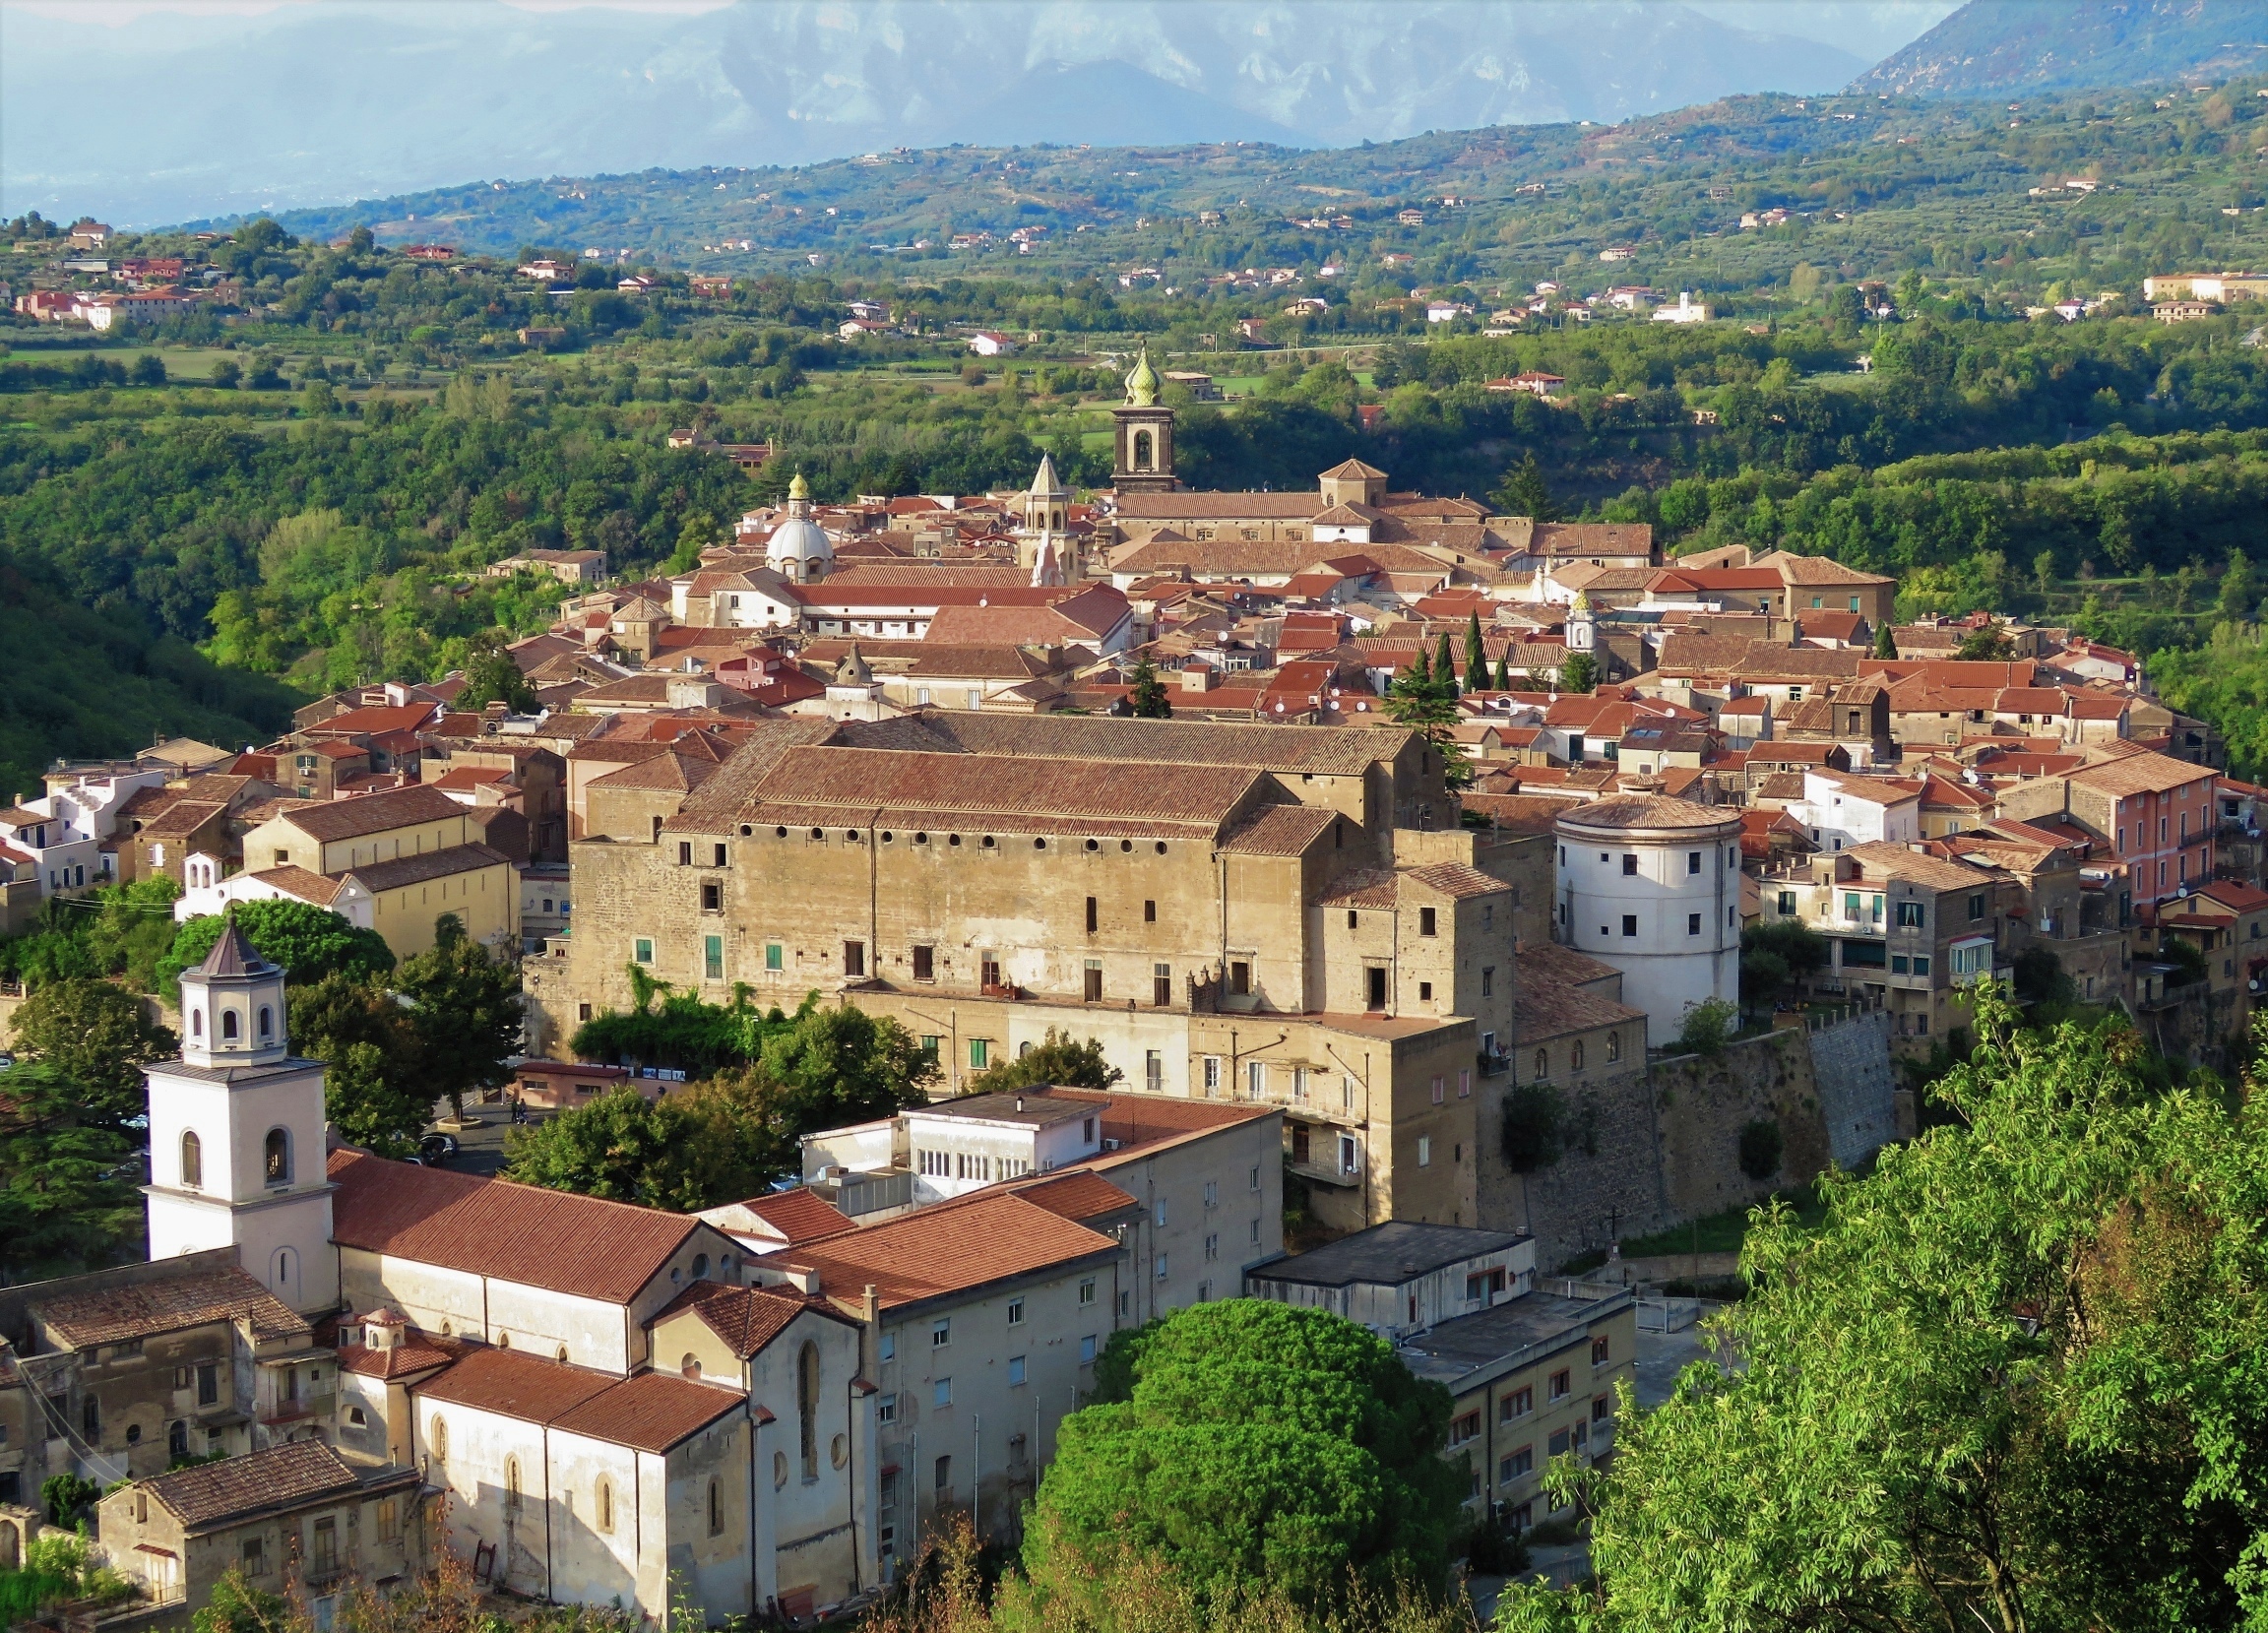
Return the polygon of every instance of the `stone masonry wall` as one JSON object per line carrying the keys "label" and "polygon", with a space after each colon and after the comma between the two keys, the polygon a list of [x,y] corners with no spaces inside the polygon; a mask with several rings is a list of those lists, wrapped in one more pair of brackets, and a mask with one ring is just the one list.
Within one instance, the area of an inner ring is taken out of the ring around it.
{"label": "stone masonry wall", "polygon": [[[1786,1030],[1729,1044],[1718,1057],[1679,1056],[1586,1090],[1568,1104],[1568,1146],[1556,1161],[1528,1175],[1512,1174],[1502,1162],[1503,1093],[1494,1090],[1480,1110],[1482,1150],[1492,1161],[1481,1170],[1480,1221],[1484,1226],[1528,1229],[1536,1235],[1538,1265],[1547,1269],[1612,1241],[1759,1201],[1776,1191],[1807,1183],[1831,1166],[1853,1167],[1899,1134],[1888,1016],[1877,1011],[1817,1031]],[[1751,1179],[1738,1165],[1742,1129],[1759,1119],[1778,1122],[1784,1143],[1780,1170],[1764,1180]]]}

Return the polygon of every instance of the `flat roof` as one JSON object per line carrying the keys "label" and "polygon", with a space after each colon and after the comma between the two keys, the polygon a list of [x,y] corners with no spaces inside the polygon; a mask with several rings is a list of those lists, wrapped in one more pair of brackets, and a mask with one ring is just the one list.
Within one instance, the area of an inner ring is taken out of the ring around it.
{"label": "flat roof", "polygon": [[1397,1346],[1397,1352],[1418,1376],[1439,1381],[1457,1393],[1463,1381],[1506,1363],[1524,1363],[1580,1339],[1594,1322],[1630,1304],[1630,1294],[1619,1292],[1590,1299],[1532,1292],[1484,1310],[1448,1320]]}
{"label": "flat roof", "polygon": [[1100,1113],[1101,1107],[1094,1102],[1054,1099],[1043,1086],[1024,1090],[976,1095],[911,1107],[904,1114],[910,1119],[943,1117],[1025,1124],[1037,1128]]}
{"label": "flat roof", "polygon": [[1344,1286],[1359,1282],[1394,1286],[1456,1263],[1489,1254],[1529,1239],[1527,1232],[1490,1230],[1409,1222],[1387,1222],[1304,1253],[1252,1269],[1252,1279],[1323,1286]]}

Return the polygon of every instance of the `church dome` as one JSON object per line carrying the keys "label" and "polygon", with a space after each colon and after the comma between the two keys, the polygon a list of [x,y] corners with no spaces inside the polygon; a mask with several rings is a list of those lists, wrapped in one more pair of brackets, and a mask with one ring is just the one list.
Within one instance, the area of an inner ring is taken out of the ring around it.
{"label": "church dome", "polygon": [[812,518],[808,484],[800,471],[796,473],[790,485],[787,507],[788,517],[774,531],[766,544],[766,566],[791,582],[810,582],[823,578],[833,562],[832,544],[824,529]]}

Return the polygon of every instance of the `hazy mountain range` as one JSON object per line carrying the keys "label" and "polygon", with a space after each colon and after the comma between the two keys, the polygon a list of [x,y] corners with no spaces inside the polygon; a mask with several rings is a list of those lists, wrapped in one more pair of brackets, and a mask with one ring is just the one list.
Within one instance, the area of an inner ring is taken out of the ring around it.
{"label": "hazy mountain range", "polygon": [[1947,96],[1987,95],[2167,82],[2192,77],[2212,82],[2268,68],[2268,4],[2260,0],[2076,0],[2048,5],[2039,0],[1972,0],[1969,4],[1864,75],[1855,88],[1888,94]]}
{"label": "hazy mountain range", "polygon": [[793,164],[899,145],[1254,141],[1332,146],[1486,124],[1620,119],[1750,91],[1821,92],[1841,87],[1951,11],[1952,0],[749,0],[695,14],[605,9],[531,11],[489,0],[309,0],[256,13],[111,12],[47,3],[0,7],[0,209],[97,213],[130,224],[392,194],[475,178],[615,173],[661,166]]}

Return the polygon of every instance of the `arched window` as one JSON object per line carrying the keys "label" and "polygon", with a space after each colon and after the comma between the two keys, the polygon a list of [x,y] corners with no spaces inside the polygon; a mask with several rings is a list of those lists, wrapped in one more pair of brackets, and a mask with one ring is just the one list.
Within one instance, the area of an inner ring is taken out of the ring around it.
{"label": "arched window", "polygon": [[232,1041],[237,1039],[240,1032],[238,1014],[232,1010],[223,1010],[221,1017],[221,1036],[223,1041]]}
{"label": "arched window", "polygon": [[680,1368],[682,1376],[689,1380],[698,1380],[702,1373],[702,1364],[697,1355],[691,1352],[686,1352],[681,1359]]}
{"label": "arched window", "polygon": [[258,1032],[260,1038],[264,1041],[271,1039],[274,1035],[273,1009],[269,1006],[263,1004],[258,1011]]}
{"label": "arched window", "polygon": [[1152,433],[1147,430],[1137,430],[1132,439],[1132,470],[1147,471],[1152,469],[1154,461],[1154,445]]}
{"label": "arched window", "polygon": [[202,1010],[196,1009],[191,1011],[191,1036],[200,1038],[204,1036],[204,1030]]}
{"label": "arched window", "polygon": [[523,1500],[521,1467],[517,1457],[507,1457],[505,1464],[505,1506],[508,1514],[516,1514],[520,1512]]}
{"label": "arched window", "polygon": [[597,1529],[603,1534],[611,1534],[614,1522],[613,1506],[614,1500],[610,1481],[602,1477],[598,1481],[595,1496],[595,1510]]}
{"label": "arched window", "polygon": [[289,1132],[282,1126],[269,1130],[264,1143],[265,1179],[269,1184],[288,1183],[292,1178]]}
{"label": "arched window", "polygon": [[428,1438],[432,1460],[436,1463],[445,1463],[448,1456],[448,1426],[445,1419],[437,1414],[431,1421]]}
{"label": "arched window", "polygon": [[797,1367],[797,1396],[803,1478],[816,1479],[818,1473],[818,1438],[816,1416],[820,1386],[820,1366],[818,1350],[814,1343],[806,1342],[799,1352]]}
{"label": "arched window", "polygon": [[1581,1071],[1585,1064],[1585,1043],[1578,1038],[1571,1046],[1571,1056],[1570,1060],[1571,1070]]}
{"label": "arched window", "polygon": [[724,1529],[724,1515],[721,1484],[713,1478],[708,1485],[709,1535],[722,1536]]}
{"label": "arched window", "polygon": [[190,1455],[188,1425],[186,1421],[176,1419],[169,1425],[167,1440],[169,1458],[173,1460],[183,1459]]}
{"label": "arched window", "polygon": [[700,1280],[707,1276],[709,1268],[709,1259],[707,1253],[697,1254],[693,1263],[691,1272],[693,1279]]}
{"label": "arched window", "polygon": [[1535,1053],[1534,1066],[1534,1077],[1540,1080],[1548,1076],[1548,1057],[1546,1048],[1539,1047]]}
{"label": "arched window", "polygon": [[297,1295],[297,1255],[293,1248],[285,1246],[275,1249],[272,1265],[272,1288],[281,1297],[288,1301]]}
{"label": "arched window", "polygon": [[100,1433],[100,1413],[98,1400],[90,1394],[83,1403],[83,1418],[82,1425],[84,1438],[92,1446],[98,1446]]}
{"label": "arched window", "polygon": [[202,1188],[202,1166],[201,1138],[193,1131],[184,1131],[180,1143],[180,1183],[185,1188]]}

